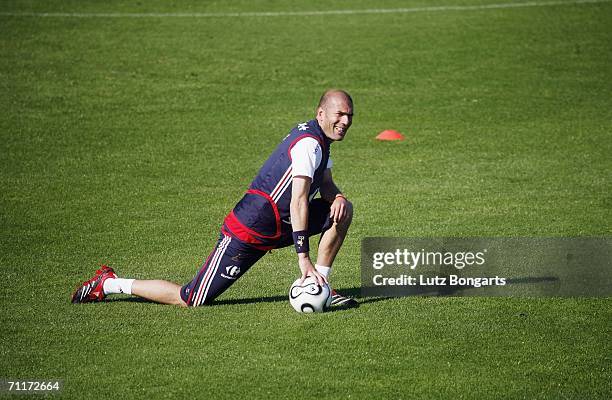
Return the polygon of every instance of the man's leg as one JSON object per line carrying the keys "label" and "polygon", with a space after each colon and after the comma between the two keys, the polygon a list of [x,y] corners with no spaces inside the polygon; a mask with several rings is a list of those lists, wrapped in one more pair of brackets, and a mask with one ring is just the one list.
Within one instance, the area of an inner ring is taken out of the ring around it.
{"label": "man's leg", "polygon": [[126,294],[133,295],[164,304],[172,304],[182,306],[187,306],[180,296],[181,286],[171,282],[160,280],[140,280],[119,278],[116,274],[113,269],[107,266],[102,266],[91,279],[81,284],[73,294],[72,299],[72,303],[80,303],[97,302],[102,300],[111,294]]}
{"label": "man's leg", "polygon": [[[329,281],[329,277],[333,263],[342,245],[352,221],[353,213],[353,207],[350,201],[347,210],[347,216],[341,223],[334,223],[330,217],[330,204],[321,199],[316,199],[311,202],[309,210],[309,235],[315,235],[321,232],[321,238],[319,243],[315,268]],[[357,307],[360,304],[354,299],[341,295],[335,291],[332,285],[332,306],[339,306],[343,308]]]}
{"label": "man's leg", "polygon": [[180,290],[180,295],[183,302],[188,306],[197,306],[209,304],[226,290],[237,280],[267,252],[256,249],[236,239],[229,236],[221,235],[218,244],[207,260],[191,282],[183,286]]}
{"label": "man's leg", "polygon": [[316,264],[320,266],[331,268],[336,256],[342,245],[352,221],[353,213],[353,208],[352,203],[349,202],[347,210],[347,216],[341,223],[333,223],[331,227],[325,231],[323,233],[318,247],[317,260]]}
{"label": "man's leg", "polygon": [[186,307],[187,305],[182,299],[180,294],[181,292],[181,286],[172,282],[161,280],[135,280],[132,285],[131,294],[152,301],[163,304],[176,305]]}
{"label": "man's leg", "polygon": [[165,280],[139,280],[118,278],[113,269],[106,266],[101,267],[91,279],[83,283],[74,293],[72,297],[72,303],[78,303],[97,302],[103,300],[107,295],[123,293],[133,295],[162,304],[168,304],[182,306],[196,306],[208,304],[227,289],[251,267],[265,252],[254,249],[232,238],[222,235],[214,249],[191,282],[183,286]]}

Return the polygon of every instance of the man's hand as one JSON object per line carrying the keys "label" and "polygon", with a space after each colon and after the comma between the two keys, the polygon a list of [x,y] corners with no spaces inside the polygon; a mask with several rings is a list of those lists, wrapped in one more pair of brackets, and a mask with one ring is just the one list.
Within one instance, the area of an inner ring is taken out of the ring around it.
{"label": "man's hand", "polygon": [[347,216],[347,212],[348,202],[345,197],[338,195],[334,200],[330,207],[330,215],[333,219],[335,223],[339,223],[343,221]]}
{"label": "man's hand", "polygon": [[299,267],[301,271],[302,275],[300,279],[300,286],[308,276],[314,277],[318,281],[319,285],[322,285],[328,282],[327,281],[326,278],[317,271],[316,270],[309,257],[304,253],[300,253],[298,259]]}

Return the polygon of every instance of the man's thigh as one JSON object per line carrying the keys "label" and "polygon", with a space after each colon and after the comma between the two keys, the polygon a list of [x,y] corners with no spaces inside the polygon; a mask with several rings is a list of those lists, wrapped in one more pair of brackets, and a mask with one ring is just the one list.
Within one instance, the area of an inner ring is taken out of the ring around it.
{"label": "man's thigh", "polygon": [[188,306],[197,306],[211,303],[217,297],[226,290],[267,252],[255,249],[231,237],[222,234],[214,249],[202,266],[192,281],[183,286],[181,292],[181,296]]}

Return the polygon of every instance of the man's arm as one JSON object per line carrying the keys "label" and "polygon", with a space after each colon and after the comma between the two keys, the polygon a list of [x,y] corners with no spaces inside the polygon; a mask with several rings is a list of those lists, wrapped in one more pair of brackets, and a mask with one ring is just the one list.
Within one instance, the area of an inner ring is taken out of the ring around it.
{"label": "man's arm", "polygon": [[321,198],[331,203],[330,210],[330,214],[336,223],[342,222],[343,219],[346,218],[347,214],[348,201],[333,181],[331,169],[330,168],[324,170],[323,180],[320,189]]}
{"label": "man's arm", "polygon": [[302,275],[301,277],[302,281],[308,276],[313,276],[322,284],[326,282],[325,278],[317,272],[309,256],[309,252],[303,250],[304,247],[308,248],[308,221],[309,205],[308,198],[311,182],[311,178],[304,176],[294,176],[292,184],[292,194],[290,206],[290,211],[292,227],[294,234],[294,242],[297,234],[303,237],[304,243],[301,245],[296,245],[296,251],[298,251],[298,262]]}

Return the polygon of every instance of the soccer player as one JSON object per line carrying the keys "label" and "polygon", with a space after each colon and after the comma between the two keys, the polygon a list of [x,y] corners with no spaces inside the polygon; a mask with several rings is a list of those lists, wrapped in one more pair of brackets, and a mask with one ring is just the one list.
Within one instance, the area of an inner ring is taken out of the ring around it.
{"label": "soccer player", "polygon": [[[79,286],[72,296],[72,303],[97,302],[112,294],[126,293],[160,303],[184,306],[198,306],[210,303],[238,279],[269,250],[294,245],[302,280],[309,276],[315,277],[321,284],[328,281],[332,265],[350,226],[353,215],[353,206],[334,183],[331,170],[330,145],[345,138],[353,120],[353,103],[349,94],[342,90],[328,90],[322,96],[317,107],[315,119],[296,125],[266,161],[242,198],[224,220],[218,242],[191,282],[183,286],[163,280],[139,280],[119,278],[111,267],[102,266],[91,279]],[[353,307],[359,305],[355,300],[341,295],[332,290],[332,305]],[[309,236],[321,234],[315,265],[309,255]]]}

